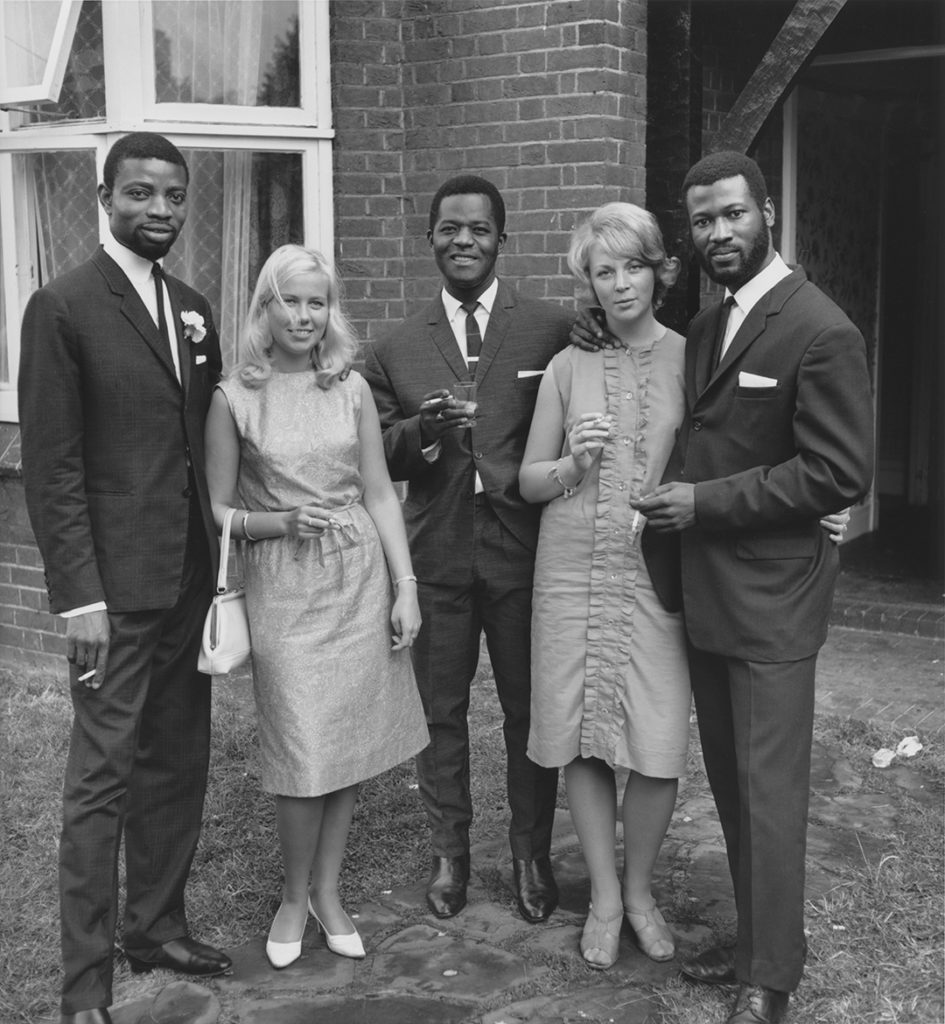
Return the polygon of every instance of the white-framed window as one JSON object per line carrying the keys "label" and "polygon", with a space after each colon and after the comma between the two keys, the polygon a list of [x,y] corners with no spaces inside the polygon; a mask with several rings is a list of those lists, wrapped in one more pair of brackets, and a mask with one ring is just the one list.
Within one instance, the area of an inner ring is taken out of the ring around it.
{"label": "white-framed window", "polygon": [[[0,89],[0,362],[0,421],[15,421],[20,320],[31,291],[87,259],[109,230],[95,195],[107,151],[122,133],[138,129],[160,132],[181,148],[190,169],[189,220],[167,259],[168,269],[208,296],[217,318],[226,364],[234,359],[238,328],[262,262],[277,245],[295,241],[331,252],[333,243],[327,0],[87,0],[78,5],[61,0],[62,7],[78,7],[59,95],[23,102]],[[26,6],[59,6],[49,0],[12,0]]]}

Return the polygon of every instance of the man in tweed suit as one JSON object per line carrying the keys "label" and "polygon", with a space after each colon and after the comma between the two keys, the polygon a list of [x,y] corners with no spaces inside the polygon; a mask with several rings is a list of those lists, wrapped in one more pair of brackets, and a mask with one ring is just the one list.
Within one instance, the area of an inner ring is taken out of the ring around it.
{"label": "man in tweed suit", "polygon": [[[567,344],[572,316],[553,304],[525,299],[495,276],[495,265],[506,239],[504,201],[492,183],[472,175],[447,180],[432,201],[427,237],[444,284],[440,295],[422,312],[408,319],[368,351],[365,373],[377,401],[392,478],[408,481],[405,516],[425,623],[412,651],[432,743],[417,759],[420,788],[431,823],[433,862],[426,900],[436,916],[451,917],[464,907],[469,873],[469,828],[471,817],[467,713],[471,683],[478,663],[480,636],[484,631],[504,717],[511,844],[518,908],[527,921],[544,922],[556,906],[558,895],[549,859],[558,772],[537,767],[525,755],[529,724],[531,591],[540,508],[522,501],[517,478],[542,372],[553,355]],[[449,386],[466,378],[478,383],[478,414],[470,419],[463,403],[450,398]]]}
{"label": "man in tweed suit", "polygon": [[133,133],[117,141],[106,157],[98,198],[109,219],[110,236],[89,261],[33,293],[24,315],[19,386],[24,480],[30,518],[45,565],[50,610],[67,617],[66,636],[74,717],[64,788],[59,870],[63,965],[62,1024],[110,1024],[119,846],[124,833],[128,884],[122,943],[134,971],[163,967],[201,976],[220,974],[231,965],[226,955],[189,937],[183,893],[200,830],[209,751],[210,679],[196,670],[201,630],[211,591],[216,542],[203,468],[203,428],[210,395],[221,369],[218,339],[207,300],[182,282],[164,275],[159,262],[171,248],[186,217],[188,174],[183,156],[167,139],[151,133]]}

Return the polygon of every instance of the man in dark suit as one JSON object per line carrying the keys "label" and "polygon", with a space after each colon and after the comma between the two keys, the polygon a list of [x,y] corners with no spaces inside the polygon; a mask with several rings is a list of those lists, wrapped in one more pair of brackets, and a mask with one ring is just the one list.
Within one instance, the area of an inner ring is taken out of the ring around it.
{"label": "man in dark suit", "polygon": [[725,837],[738,914],[736,946],[712,949],[682,967],[692,981],[740,984],[728,1024],[773,1024],[783,1018],[802,973],[806,950],[803,921],[804,871],[816,657],[825,639],[839,557],[818,519],[857,501],[870,486],[873,461],[872,397],[864,340],[843,312],[797,270],[791,271],[774,250],[770,233],[775,214],[759,167],[742,153],[724,152],[708,156],[690,169],[683,186],[693,243],[707,275],[725,287],[725,300],[701,312],[690,325],[686,355],[687,412],[678,437],[674,475],[638,504],[654,530],[680,531],[684,608],[690,645],[690,669],[705,763]]}
{"label": "man in dark suit", "polygon": [[[559,306],[523,298],[495,275],[495,262],[506,240],[504,201],[493,184],[479,177],[464,176],[447,181],[433,198],[427,236],[444,283],[442,292],[425,311],[412,317],[368,350],[365,373],[377,401],[392,478],[409,482],[404,509],[424,624],[412,651],[432,742],[417,759],[420,788],[431,824],[433,863],[426,899],[434,914],[449,918],[465,906],[469,867],[470,790],[467,709],[484,631],[504,717],[511,844],[518,908],[528,922],[545,921],[558,903],[549,857],[558,772],[537,767],[526,756],[530,703],[530,638],[531,594],[540,509],[523,501],[518,490],[518,472],[543,370],[553,355],[567,343],[571,317]],[[478,383],[478,414],[471,419],[464,403],[450,398],[449,385],[468,378]]]}
{"label": "man in dark suit", "polygon": [[45,565],[50,611],[64,615],[74,717],[64,787],[60,866],[60,900],[63,961],[62,1024],[108,1024],[117,918],[118,854],[124,832],[127,891],[122,943],[133,971],[162,967],[206,977],[230,967],[227,956],[189,937],[183,893],[200,830],[209,752],[210,678],[196,671],[202,625],[209,602],[216,542],[203,468],[203,429],[211,392],[222,368],[217,335],[206,299],[159,267],[186,218],[188,174],[182,154],[163,136],[135,132],[118,140],[107,155],[98,196],[109,222],[110,236],[88,262],[33,293],[24,315],[19,390],[24,478],[29,515]]}

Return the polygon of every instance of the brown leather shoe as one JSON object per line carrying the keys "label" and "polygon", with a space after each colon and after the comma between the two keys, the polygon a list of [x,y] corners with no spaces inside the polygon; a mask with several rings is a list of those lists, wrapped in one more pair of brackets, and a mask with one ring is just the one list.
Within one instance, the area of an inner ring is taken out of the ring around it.
{"label": "brown leather shoe", "polygon": [[470,866],[469,853],[458,857],[445,857],[433,856],[432,861],[432,869],[427,889],[426,900],[431,911],[439,918],[448,918],[454,916],[462,910],[466,904]]}
{"label": "brown leather shoe", "polygon": [[681,974],[689,981],[706,984],[725,985],[736,983],[735,968],[735,945],[710,948],[694,958],[682,962],[679,969]]}
{"label": "brown leather shoe", "polygon": [[739,988],[733,1009],[727,1020],[727,1024],[777,1024],[785,1018],[789,1001],[789,994],[761,986],[742,984]]}
{"label": "brown leather shoe", "polygon": [[80,1011],[72,1014],[62,1013],[60,1020],[60,1024],[112,1024],[111,1018],[107,1009],[103,1008],[95,1008]]}
{"label": "brown leather shoe", "polygon": [[145,973],[160,968],[196,976],[207,977],[219,976],[229,970],[232,965],[231,960],[226,955],[210,946],[186,936],[178,939],[171,940],[153,950],[143,959],[126,952],[126,956],[133,973]]}
{"label": "brown leather shoe", "polygon": [[559,894],[549,859],[546,855],[532,860],[520,859],[513,859],[513,870],[518,908],[522,918],[531,923],[544,923],[558,905]]}

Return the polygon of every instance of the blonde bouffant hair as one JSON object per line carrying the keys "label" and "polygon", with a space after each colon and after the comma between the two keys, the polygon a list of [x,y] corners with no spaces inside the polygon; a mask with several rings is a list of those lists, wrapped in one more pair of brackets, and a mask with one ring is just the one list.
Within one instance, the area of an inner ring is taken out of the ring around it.
{"label": "blonde bouffant hair", "polygon": [[639,206],[624,202],[612,202],[603,205],[591,213],[573,232],[567,259],[570,270],[591,297],[597,302],[589,274],[590,249],[596,243],[613,258],[635,258],[653,268],[656,280],[653,307],[659,308],[667,291],[675,282],[679,272],[679,261],[667,255],[658,223],[653,215]]}
{"label": "blonde bouffant hair", "polygon": [[240,339],[239,360],[229,376],[237,378],[247,387],[260,388],[267,382],[272,372],[271,348],[272,340],[268,322],[268,308],[271,302],[283,303],[281,289],[295,276],[312,273],[322,275],[327,279],[328,318],[325,333],[311,354],[316,383],[326,390],[337,380],[346,377],[358,353],[358,342],[351,325],[341,308],[342,286],[333,263],[317,251],[297,245],[284,245],[274,251],[266,261],[260,272]]}

